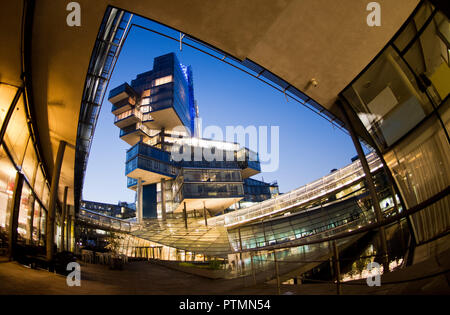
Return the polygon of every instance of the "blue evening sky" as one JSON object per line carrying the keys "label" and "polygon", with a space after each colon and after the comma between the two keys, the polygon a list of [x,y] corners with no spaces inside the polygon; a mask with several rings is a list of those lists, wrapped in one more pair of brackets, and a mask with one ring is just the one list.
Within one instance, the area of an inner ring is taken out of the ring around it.
{"label": "blue evening sky", "polygon": [[[200,115],[203,121],[203,128],[208,125],[220,125],[225,135],[225,126],[269,126],[279,126],[280,136],[280,164],[277,171],[261,173],[254,177],[269,182],[277,180],[281,192],[287,192],[321,177],[329,173],[331,169],[345,166],[356,153],[350,137],[342,131],[334,127],[327,121],[291,99],[288,102],[282,93],[246,74],[220,61],[187,46],[179,51],[179,43],[148,31],[133,27],[125,43],[109,84],[99,117],[90,153],[83,191],[83,199],[111,203],[121,201],[134,202],[134,191],[127,189],[125,171],[125,152],[130,146],[119,138],[119,129],[114,124],[114,117],[111,111],[111,105],[108,101],[109,90],[125,82],[129,83],[137,74],[153,69],[153,58],[174,51],[181,63],[192,66],[194,79],[194,94],[198,103]],[[167,29],[150,21],[137,17],[133,17],[133,22],[159,31]],[[179,32],[169,31],[171,36],[178,38]]]}

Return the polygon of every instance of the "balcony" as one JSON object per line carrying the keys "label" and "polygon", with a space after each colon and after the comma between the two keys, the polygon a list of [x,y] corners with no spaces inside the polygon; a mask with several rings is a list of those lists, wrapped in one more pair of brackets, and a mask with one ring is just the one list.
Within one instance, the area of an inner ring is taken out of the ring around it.
{"label": "balcony", "polygon": [[127,177],[136,179],[141,178],[146,184],[150,184],[159,182],[163,179],[171,179],[175,178],[178,170],[177,168],[170,164],[156,159],[140,155],[135,156],[126,162],[126,167],[125,174]]}
{"label": "balcony", "polygon": [[113,103],[112,109],[112,113],[115,115],[117,115],[129,110],[130,110],[134,107],[136,103],[134,99],[130,97],[129,97],[115,103]]}
{"label": "balcony", "polygon": [[238,198],[244,196],[243,187],[242,183],[184,183],[182,189],[183,199],[214,198]]}
{"label": "balcony", "polygon": [[111,90],[110,91],[108,99],[111,103],[115,103],[127,97],[135,97],[138,95],[137,94],[134,90],[129,84],[125,83],[124,83]]}
{"label": "balcony", "polygon": [[126,111],[131,109],[136,103],[136,99],[137,95],[135,91],[126,83],[125,83],[111,90],[109,96],[108,100],[113,104],[112,109],[112,113],[116,115],[120,114]]}
{"label": "balcony", "polygon": [[150,131],[150,130],[139,122],[138,123],[130,125],[121,129],[120,132],[120,138],[124,141],[128,143],[129,145],[133,146],[138,143],[141,139],[141,137],[151,136]]}
{"label": "balcony", "polygon": [[205,207],[209,212],[214,213],[222,211],[243,198],[244,194],[243,183],[239,169],[233,170],[197,169],[184,169],[179,174],[175,182],[176,191],[174,200],[178,205],[174,212],[183,211],[185,203],[187,211],[199,210]]}
{"label": "balcony", "polygon": [[140,155],[147,158],[150,158],[158,160],[167,164],[170,164],[170,154],[167,152],[151,146],[141,142],[139,142],[127,151],[126,158],[127,161],[133,158],[138,155]]}
{"label": "balcony", "polygon": [[175,201],[178,205],[174,212],[182,212],[186,204],[186,211],[201,210],[205,207],[210,214],[215,214],[228,208],[228,207],[242,199],[244,195],[242,183],[183,183],[183,184],[175,197]]}
{"label": "balcony", "polygon": [[118,127],[120,128],[124,128],[131,125],[135,124],[141,121],[142,117],[142,113],[138,110],[134,108],[121,113],[115,116],[114,124]]}
{"label": "balcony", "polygon": [[237,152],[236,157],[237,160],[239,165],[242,170],[242,177],[245,179],[257,174],[261,172],[261,168],[258,154],[257,153],[252,151],[247,148],[243,148]]}
{"label": "balcony", "polygon": [[136,185],[137,187],[138,180],[133,178],[127,177],[127,188],[134,190],[136,190]]}

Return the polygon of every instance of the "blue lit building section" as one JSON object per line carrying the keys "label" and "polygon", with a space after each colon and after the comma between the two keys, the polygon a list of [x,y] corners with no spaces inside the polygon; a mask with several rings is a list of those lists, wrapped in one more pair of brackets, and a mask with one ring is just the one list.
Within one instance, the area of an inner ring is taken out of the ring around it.
{"label": "blue lit building section", "polygon": [[[181,64],[173,52],[154,58],[153,69],[137,75],[131,84],[125,83],[111,90],[109,100],[112,104],[112,112],[115,116],[114,124],[120,129],[119,137],[131,146],[126,152],[125,173],[128,188],[137,191],[136,208],[138,220],[159,218],[163,219],[178,212],[186,213],[199,211],[208,212],[211,216],[271,198],[270,184],[248,178],[261,172],[258,154],[236,143],[225,142],[194,138],[197,109],[194,94],[193,71],[191,67]],[[207,160],[203,157],[199,160],[194,157],[194,152],[211,147],[224,153],[222,159]],[[174,145],[191,150],[191,156],[180,161],[172,157]],[[227,156],[235,157],[228,161]]]}

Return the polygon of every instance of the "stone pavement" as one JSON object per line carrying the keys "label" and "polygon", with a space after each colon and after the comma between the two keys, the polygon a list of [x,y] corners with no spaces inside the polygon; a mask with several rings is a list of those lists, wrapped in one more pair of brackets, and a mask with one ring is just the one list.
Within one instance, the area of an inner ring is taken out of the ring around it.
{"label": "stone pavement", "polygon": [[[221,295],[246,294],[277,295],[277,287],[273,284],[252,285],[252,277],[229,280],[221,279],[213,280],[171,269],[144,261],[140,262],[132,262],[126,265],[123,271],[111,270],[103,265],[81,264],[81,287],[68,287],[64,276],[41,270],[30,269],[15,262],[8,262],[3,256],[0,260],[0,294],[137,294],[193,295],[216,294]],[[450,250],[440,255],[401,270],[384,275],[381,279],[381,287],[368,287],[363,280],[352,282],[357,284],[342,284],[342,294],[450,294],[449,284],[450,280]],[[281,285],[281,294],[336,294],[336,285],[331,283],[322,283],[318,284]],[[415,279],[441,272],[440,276],[414,281],[404,281],[410,279]],[[389,282],[399,282],[394,284]]]}

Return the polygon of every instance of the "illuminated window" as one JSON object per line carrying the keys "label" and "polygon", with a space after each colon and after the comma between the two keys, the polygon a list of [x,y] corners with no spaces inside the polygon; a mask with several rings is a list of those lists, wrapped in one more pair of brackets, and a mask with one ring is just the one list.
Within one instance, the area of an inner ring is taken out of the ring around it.
{"label": "illuminated window", "polygon": [[164,76],[166,77],[159,78],[155,80],[154,86],[157,86],[162,85],[167,83],[172,82],[172,75],[168,75],[170,76]]}
{"label": "illuminated window", "polygon": [[146,113],[151,111],[151,107],[148,105],[144,106],[142,106],[141,105],[140,110],[142,113]]}
{"label": "illuminated window", "polygon": [[146,105],[150,103],[150,98],[143,98],[141,101],[141,105]]}
{"label": "illuminated window", "polygon": [[145,90],[142,95],[142,97],[149,97],[150,95],[150,89],[146,90]]}

